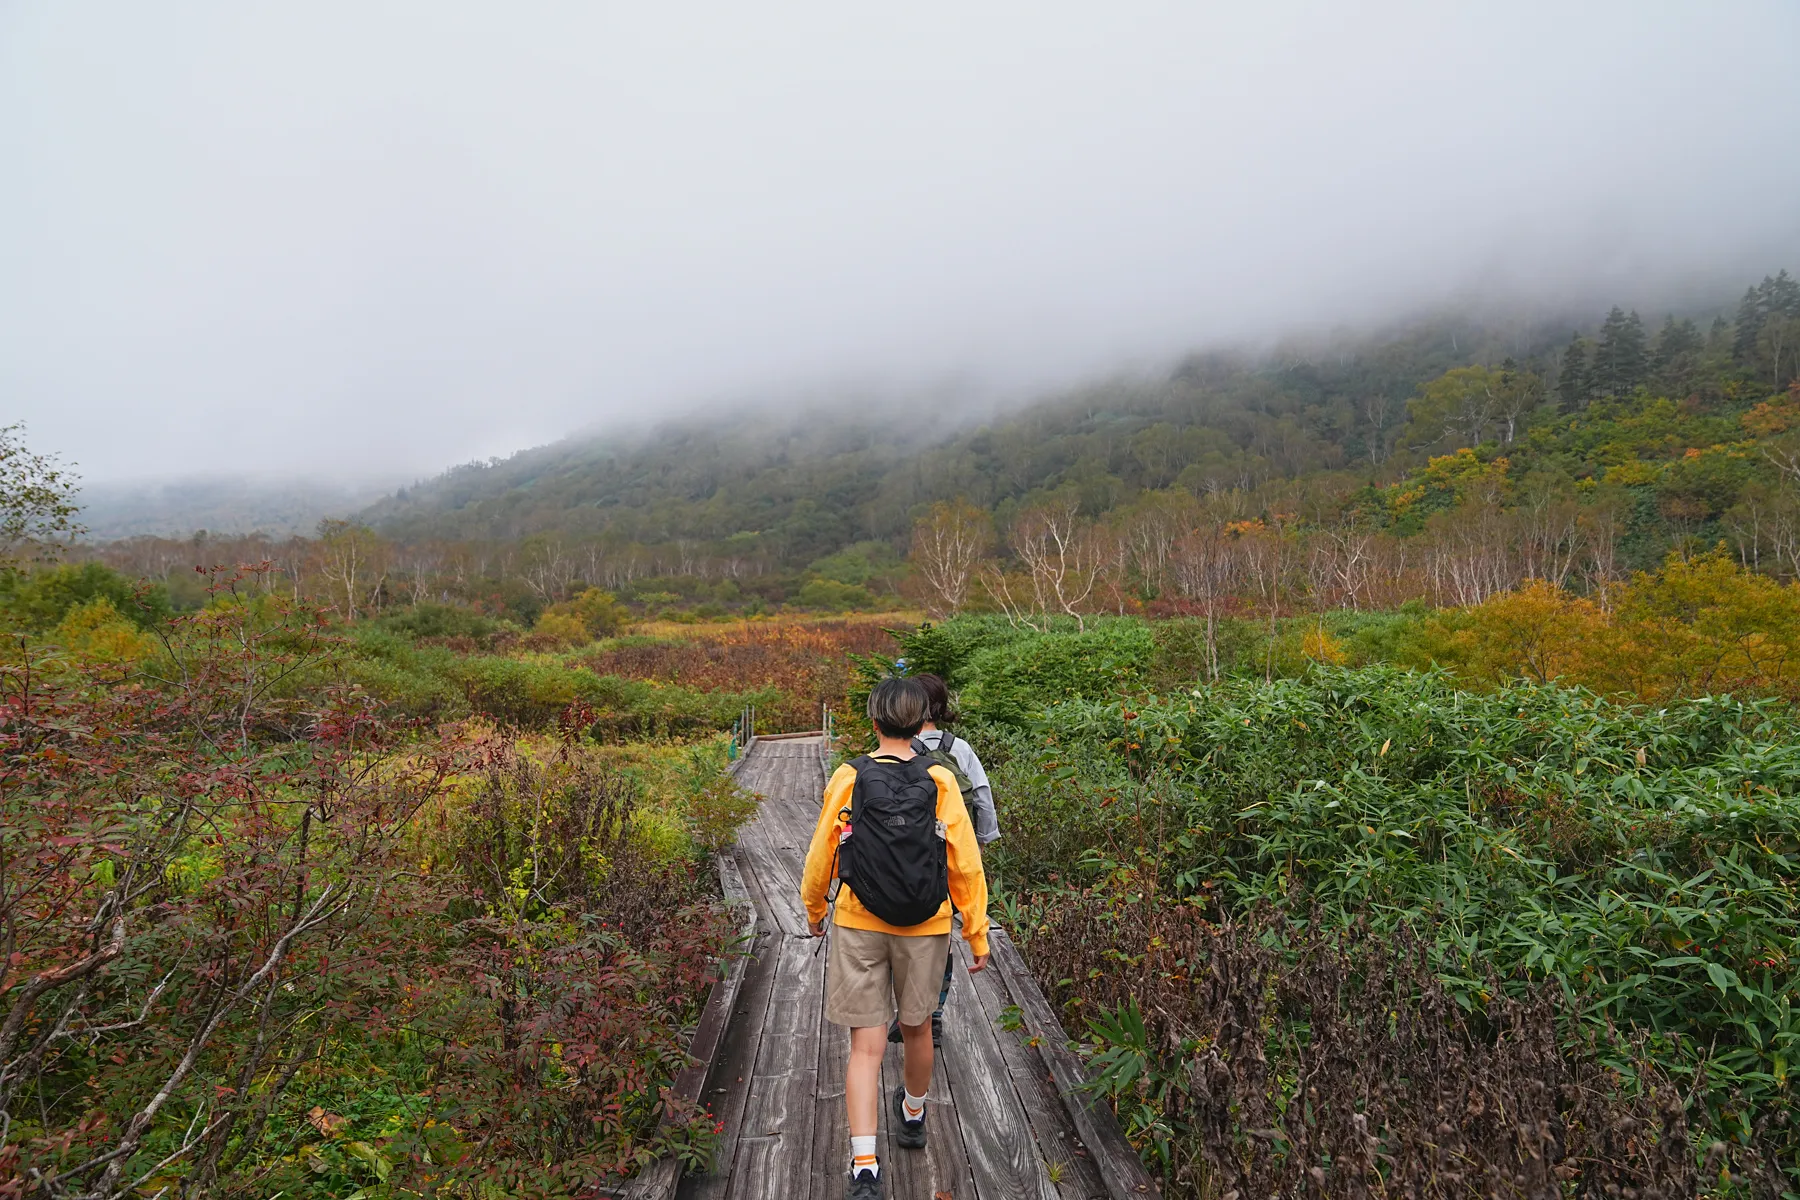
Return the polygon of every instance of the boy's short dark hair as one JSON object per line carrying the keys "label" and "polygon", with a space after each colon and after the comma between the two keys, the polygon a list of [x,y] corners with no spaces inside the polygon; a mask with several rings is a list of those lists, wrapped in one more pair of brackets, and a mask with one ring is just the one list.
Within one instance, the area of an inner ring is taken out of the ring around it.
{"label": "boy's short dark hair", "polygon": [[941,726],[954,720],[955,715],[951,708],[947,685],[941,677],[932,673],[922,673],[913,677],[925,688],[929,698],[929,713],[928,720],[933,724]]}
{"label": "boy's short dark hair", "polygon": [[877,683],[870,693],[867,705],[867,714],[879,732],[888,738],[910,738],[917,735],[930,714],[930,697],[928,691],[917,679],[909,677],[887,677]]}

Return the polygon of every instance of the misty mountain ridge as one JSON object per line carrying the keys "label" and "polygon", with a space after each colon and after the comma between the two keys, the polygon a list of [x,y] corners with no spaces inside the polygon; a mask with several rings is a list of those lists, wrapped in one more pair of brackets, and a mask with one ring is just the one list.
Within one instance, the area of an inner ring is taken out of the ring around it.
{"label": "misty mountain ridge", "polygon": [[[759,544],[763,553],[799,564],[864,540],[899,540],[923,503],[963,497],[1001,516],[1049,491],[1074,487],[1091,514],[1114,507],[1138,492],[1181,485],[1197,492],[1244,488],[1318,472],[1348,473],[1372,480],[1395,474],[1407,453],[1395,442],[1421,384],[1457,366],[1508,363],[1552,382],[1572,330],[1598,331],[1600,314],[1531,316],[1437,312],[1375,332],[1333,331],[1289,338],[1257,349],[1221,349],[1192,353],[1160,371],[1118,375],[978,413],[901,397],[790,410],[766,404],[681,418],[639,433],[579,435],[500,459],[457,467],[370,506],[358,518],[397,540],[511,539],[546,533],[627,543]],[[1698,330],[1724,315],[1715,298],[1683,306]]]}
{"label": "misty mountain ridge", "polygon": [[275,537],[314,534],[322,520],[347,518],[389,492],[391,484],[348,484],[301,480],[242,478],[196,478],[150,483],[84,483],[81,490],[82,520],[92,541],[110,541],[142,536],[182,538],[201,531],[230,537],[260,533]]}

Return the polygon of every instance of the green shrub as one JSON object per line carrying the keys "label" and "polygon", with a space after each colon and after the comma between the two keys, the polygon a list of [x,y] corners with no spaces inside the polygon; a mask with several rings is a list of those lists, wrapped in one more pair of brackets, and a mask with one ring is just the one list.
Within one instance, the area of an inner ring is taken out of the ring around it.
{"label": "green shrub", "polygon": [[840,612],[871,609],[875,607],[874,597],[867,588],[826,578],[814,578],[804,583],[795,596],[795,603],[804,608],[828,612]]}
{"label": "green shrub", "polygon": [[847,585],[863,587],[879,576],[892,573],[904,566],[902,560],[890,544],[884,541],[865,541],[853,544],[834,554],[814,561],[808,570],[824,579]]}
{"label": "green shrub", "polygon": [[488,637],[500,629],[500,623],[472,609],[460,606],[424,602],[410,608],[386,614],[373,623],[376,627],[413,638],[438,638],[461,637],[480,639]]}
{"label": "green shrub", "polygon": [[359,686],[389,707],[395,714],[435,721],[454,720],[469,715],[470,710],[467,695],[446,675],[386,658],[351,658],[341,666],[345,680]]}
{"label": "green shrub", "polygon": [[712,777],[691,792],[687,807],[687,819],[689,834],[696,847],[709,854],[722,850],[734,842],[739,828],[756,813],[760,800],[758,796],[739,785],[733,777],[716,771]]}
{"label": "green shrub", "polygon": [[[1639,1032],[1673,1074],[1692,1077],[1704,1058],[1710,1125],[1788,1109],[1787,1068],[1800,1052],[1800,903],[1800,728],[1785,706],[1715,697],[1648,711],[1553,685],[1519,685],[1484,694],[1461,692],[1442,674],[1315,666],[1296,679],[1228,681],[1182,694],[1128,700],[1075,698],[1048,707],[1036,730],[1040,744],[991,764],[1005,834],[991,856],[1014,891],[1047,890],[1128,867],[1177,897],[1207,895],[1233,913],[1274,902],[1303,925],[1311,912],[1334,926],[1367,920],[1380,930],[1425,920],[1438,932],[1433,951],[1449,994],[1471,1010],[1485,1004],[1491,976],[1522,986],[1547,979],[1572,999],[1585,1022]],[[968,688],[963,699],[978,714],[1016,721],[1015,695]]]}
{"label": "green shrub", "polygon": [[1143,622],[1128,619],[1097,622],[1084,632],[1037,634],[976,651],[961,670],[960,703],[994,721],[1016,724],[1025,722],[1052,705],[1073,699],[1097,699],[1137,689],[1156,649],[1150,630]]}
{"label": "green shrub", "polygon": [[547,727],[579,699],[590,699],[595,679],[590,673],[525,660],[490,656],[468,658],[456,663],[451,677],[463,688],[470,710],[503,725],[523,729]]}
{"label": "green shrub", "polygon": [[28,571],[13,569],[0,570],[0,613],[14,627],[39,632],[56,627],[75,607],[101,599],[109,601],[115,611],[144,631],[166,622],[173,612],[166,587],[136,582],[101,564],[92,562],[81,564],[59,564]]}

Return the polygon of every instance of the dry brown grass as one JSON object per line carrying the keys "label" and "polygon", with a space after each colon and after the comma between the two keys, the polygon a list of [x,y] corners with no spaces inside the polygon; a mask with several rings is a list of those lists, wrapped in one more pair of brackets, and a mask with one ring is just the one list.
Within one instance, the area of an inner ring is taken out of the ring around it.
{"label": "dry brown grass", "polygon": [[759,710],[759,728],[772,732],[818,728],[822,704],[843,711],[851,681],[848,656],[895,652],[895,642],[885,630],[903,625],[902,614],[855,615],[846,617],[744,621],[710,626],[678,626],[682,639],[613,647],[581,658],[581,663],[596,673],[714,692],[778,688],[782,700]]}

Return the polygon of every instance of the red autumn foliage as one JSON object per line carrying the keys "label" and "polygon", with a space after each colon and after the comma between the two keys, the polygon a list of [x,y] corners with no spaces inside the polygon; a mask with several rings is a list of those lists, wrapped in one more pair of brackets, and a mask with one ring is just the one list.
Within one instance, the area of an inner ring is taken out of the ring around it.
{"label": "red autumn foliage", "polygon": [[[222,1195],[339,1194],[391,1178],[483,1181],[516,1194],[556,1194],[623,1175],[658,1153],[703,1154],[712,1124],[699,1113],[665,1115],[661,1089],[683,1062],[681,1036],[725,942],[724,921],[686,864],[647,860],[632,832],[637,794],[629,782],[594,765],[572,740],[541,764],[504,739],[387,722],[369,698],[337,682],[338,646],[319,615],[274,596],[239,595],[245,575],[219,574],[211,607],[169,629],[162,654],[136,674],[64,661],[28,646],[0,669],[0,1197],[120,1197],[140,1190]],[[551,873],[518,875],[547,862],[544,833],[585,832]],[[457,810],[450,794],[472,777],[478,811]]]}
{"label": "red autumn foliage", "polygon": [[817,727],[822,703],[841,709],[852,684],[847,655],[893,653],[894,640],[878,621],[844,619],[782,624],[745,623],[719,631],[696,632],[691,640],[628,645],[603,651],[582,660],[595,674],[681,685],[703,691],[732,692],[771,687],[781,690],[781,703],[758,714],[764,729],[796,730]]}

